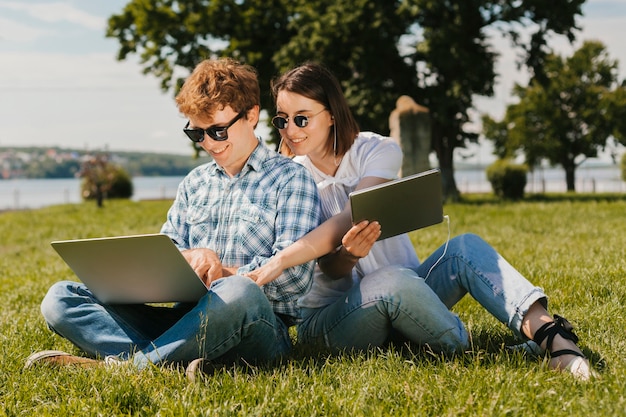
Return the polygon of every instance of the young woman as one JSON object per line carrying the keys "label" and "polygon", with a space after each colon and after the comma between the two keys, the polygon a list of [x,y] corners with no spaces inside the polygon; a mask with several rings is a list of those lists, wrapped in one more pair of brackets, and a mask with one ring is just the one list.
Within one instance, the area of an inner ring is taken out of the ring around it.
{"label": "young woman", "polygon": [[276,255],[265,265],[249,275],[260,285],[270,282],[285,268],[319,258],[312,288],[299,302],[303,320],[298,327],[299,343],[326,345],[333,348],[362,348],[381,345],[395,335],[416,343],[426,344],[438,351],[461,351],[467,346],[468,336],[463,324],[449,309],[468,292],[490,313],[507,326],[521,339],[532,339],[551,355],[550,368],[564,370],[586,380],[593,372],[577,344],[578,339],[566,319],[548,314],[546,296],[541,288],[534,286],[480,237],[470,234],[455,237],[420,264],[407,234],[377,241],[381,227],[377,222],[351,225],[348,194],[352,191],[394,179],[401,168],[402,151],[392,139],[368,132],[360,132],[336,78],[320,64],[306,63],[273,80],[272,91],[278,110],[272,122],[281,134],[281,151],[293,156],[314,175],[322,201],[322,225]]}

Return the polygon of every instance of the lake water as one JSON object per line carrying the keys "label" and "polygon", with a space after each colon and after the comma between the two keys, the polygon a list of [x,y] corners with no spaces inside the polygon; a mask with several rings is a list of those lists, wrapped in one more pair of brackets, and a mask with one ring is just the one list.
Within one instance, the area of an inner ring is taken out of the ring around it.
{"label": "lake water", "polygon": [[[80,179],[12,179],[10,180],[0,180],[0,210],[35,208],[58,204],[77,203],[83,202],[80,195]],[[606,167],[581,167],[576,172],[576,192],[626,192],[626,183],[622,181],[619,167],[614,166]],[[133,177],[133,185],[134,189],[133,200],[167,199],[173,199],[182,176],[168,177]],[[566,192],[565,173],[562,169],[548,169],[539,169],[528,175],[528,183],[526,189],[529,193],[552,192]],[[491,186],[487,180],[484,169],[456,169],[455,176],[457,186],[461,193],[483,192],[491,192]]]}
{"label": "lake water", "polygon": [[[594,193],[611,192],[626,193],[626,183],[621,178],[621,172],[618,165],[596,167],[592,166],[583,166],[576,169],[575,182],[576,192]],[[564,170],[559,168],[537,168],[534,172],[530,172],[527,177],[527,185],[525,189],[526,193],[560,192],[567,192]],[[491,192],[492,190],[484,169],[456,169],[455,176],[457,186],[461,193],[478,193]]]}
{"label": "lake water", "polygon": [[[59,204],[78,203],[83,201],[80,194],[80,179],[11,179],[9,180],[0,180],[0,210],[15,209],[38,208],[46,206]],[[162,177],[136,177],[132,179],[134,192],[132,199],[137,200],[162,199],[174,199],[178,185],[183,177],[179,176],[172,177],[164,176]]]}

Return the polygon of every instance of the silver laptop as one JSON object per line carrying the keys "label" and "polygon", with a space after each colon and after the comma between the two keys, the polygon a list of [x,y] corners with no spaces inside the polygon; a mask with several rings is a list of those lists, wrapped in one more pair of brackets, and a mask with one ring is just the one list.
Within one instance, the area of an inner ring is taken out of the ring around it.
{"label": "silver laptop", "polygon": [[208,291],[206,287],[168,236],[161,234],[141,235],[60,241],[51,242],[52,246],[78,277],[100,301],[111,304],[177,302],[196,302]]}
{"label": "silver laptop", "polygon": [[351,206],[353,223],[357,223],[363,220],[378,221],[381,226],[381,235],[378,240],[380,240],[443,222],[442,186],[439,169],[433,169],[427,171],[352,192],[349,196]]}

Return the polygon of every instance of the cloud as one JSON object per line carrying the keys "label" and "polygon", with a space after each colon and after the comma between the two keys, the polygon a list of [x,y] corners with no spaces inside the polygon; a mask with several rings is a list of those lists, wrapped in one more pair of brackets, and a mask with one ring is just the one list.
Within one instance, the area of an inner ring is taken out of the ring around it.
{"label": "cloud", "polygon": [[622,17],[626,16],[626,10],[624,7],[626,3],[624,0],[594,0],[592,1],[588,1],[582,5],[584,16],[584,20],[599,18],[609,18]]}
{"label": "cloud", "polygon": [[0,42],[31,42],[43,37],[51,34],[51,32],[47,30],[37,28],[19,23],[15,21],[0,17]]}
{"label": "cloud", "polygon": [[98,53],[79,55],[56,53],[16,52],[0,53],[0,137],[0,146],[16,145],[84,147],[91,149],[101,149],[107,145],[110,149],[139,151],[147,149],[159,152],[189,153],[189,147],[182,131],[185,121],[179,114],[171,93],[164,93],[160,90],[158,81],[153,77],[143,75],[136,60],[118,62],[110,54]]}
{"label": "cloud", "polygon": [[[605,45],[610,58],[618,60],[619,78],[626,78],[626,48],[622,47],[622,41],[626,0],[606,0],[601,2],[591,3],[586,7],[585,17],[579,22],[582,30],[576,33],[576,40],[572,46],[564,36],[552,36],[549,40],[549,46],[557,54],[563,57],[569,57],[587,40],[599,40]],[[512,49],[508,40],[501,37],[494,31],[489,31],[494,48],[500,55],[496,65],[498,75],[493,97],[476,97],[474,104],[479,113],[486,113],[498,119],[503,116],[507,106],[517,100],[510,94],[515,82],[525,86],[530,76],[526,69],[519,70],[516,66],[516,52]],[[603,11],[610,5],[616,6],[611,16],[607,17]]]}
{"label": "cloud", "polygon": [[160,81],[151,75],[143,75],[137,57],[132,57],[124,61],[117,61],[109,53],[95,53],[76,55],[69,53],[10,52],[0,52],[0,94],[4,91],[15,91],[36,90],[54,91],[83,89],[94,90],[128,90],[138,92],[146,90],[160,92]]}
{"label": "cloud", "polygon": [[67,22],[75,24],[89,29],[101,31],[105,28],[106,23],[106,19],[102,17],[93,15],[75,8],[70,4],[61,2],[47,3],[28,3],[13,1],[0,1],[0,9],[6,9],[24,13],[37,20],[50,23]]}

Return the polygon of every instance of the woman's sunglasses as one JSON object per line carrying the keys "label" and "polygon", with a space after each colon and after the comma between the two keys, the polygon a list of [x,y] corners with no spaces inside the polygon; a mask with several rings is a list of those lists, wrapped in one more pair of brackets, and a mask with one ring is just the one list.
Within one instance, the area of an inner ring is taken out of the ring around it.
{"label": "woman's sunglasses", "polygon": [[[293,121],[296,126],[300,128],[304,128],[304,127],[308,126],[309,120],[326,110],[325,108],[313,115],[309,116],[301,115],[297,115],[293,117]],[[285,117],[276,115],[271,121],[274,127],[278,129],[285,129],[289,121],[289,117]]]}
{"label": "woman's sunglasses", "polygon": [[228,139],[228,134],[227,130],[233,125],[242,117],[246,114],[247,110],[242,111],[225,126],[212,126],[206,129],[196,128],[189,128],[189,121],[183,129],[184,132],[191,141],[198,143],[203,141],[205,133],[215,141],[224,141]]}

